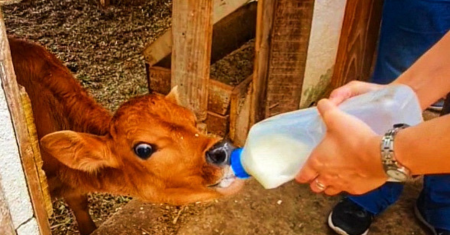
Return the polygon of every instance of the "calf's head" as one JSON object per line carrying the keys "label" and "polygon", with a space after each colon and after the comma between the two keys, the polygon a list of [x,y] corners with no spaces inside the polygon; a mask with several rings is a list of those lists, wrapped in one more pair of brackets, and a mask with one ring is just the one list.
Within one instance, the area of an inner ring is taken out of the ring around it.
{"label": "calf's head", "polygon": [[70,168],[81,171],[94,177],[116,177],[101,186],[103,192],[131,195],[145,201],[181,204],[210,199],[237,192],[242,186],[242,181],[236,180],[229,166],[229,154],[233,147],[228,142],[200,133],[196,127],[196,118],[192,112],[178,104],[176,88],[168,96],[153,94],[134,98],[122,105],[117,111],[109,124],[109,132],[103,136],[67,131],[54,132],[45,136],[41,139],[41,146],[48,153]]}

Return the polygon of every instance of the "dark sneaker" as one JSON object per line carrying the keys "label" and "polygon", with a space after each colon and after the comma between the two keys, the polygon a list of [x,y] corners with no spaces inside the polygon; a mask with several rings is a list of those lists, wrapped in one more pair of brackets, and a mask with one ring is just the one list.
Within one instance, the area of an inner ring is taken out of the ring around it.
{"label": "dark sneaker", "polygon": [[369,228],[373,220],[374,215],[363,208],[349,199],[345,198],[335,205],[335,206],[328,218],[328,226],[338,234],[343,235],[364,235],[368,234]]}
{"label": "dark sneaker", "polygon": [[434,227],[424,218],[423,213],[417,204],[416,204],[414,208],[415,216],[416,214],[417,219],[431,231],[431,234],[436,235],[450,235],[450,231],[437,228]]}
{"label": "dark sneaker", "polygon": [[440,99],[440,100],[433,104],[427,108],[428,110],[437,111],[442,111],[444,104],[445,100],[444,99]]}

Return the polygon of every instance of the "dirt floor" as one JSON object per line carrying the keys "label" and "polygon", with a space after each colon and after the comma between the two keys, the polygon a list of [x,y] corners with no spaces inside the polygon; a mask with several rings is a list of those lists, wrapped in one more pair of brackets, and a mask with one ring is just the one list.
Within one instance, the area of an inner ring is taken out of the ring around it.
{"label": "dirt floor", "polygon": [[[188,235],[295,235],[303,234],[312,235],[335,234],[326,226],[326,220],[329,212],[339,198],[313,194],[307,186],[291,182],[272,190],[264,190],[255,180],[249,180],[244,190],[237,195],[209,203],[189,205],[179,209],[177,213],[168,214],[164,205],[156,205],[146,204],[133,200],[105,223],[94,235],[137,235],[152,234],[161,235],[165,234]],[[408,184],[401,199],[397,203],[376,219],[371,228],[370,235],[425,235],[424,231],[419,226],[413,214],[413,206],[420,187],[420,182]],[[176,229],[169,231],[163,224]]]}
{"label": "dirt floor", "polygon": [[[124,101],[133,96],[147,92],[147,84],[142,51],[145,45],[154,40],[170,26],[171,0],[148,0],[141,4],[112,6],[106,9],[100,8],[94,0],[24,0],[19,4],[4,7],[5,21],[9,34],[39,42],[56,54],[69,68],[86,89],[103,105],[113,111]],[[144,204],[127,197],[94,194],[90,196],[91,213],[98,226],[109,218],[104,227],[96,234],[144,234],[167,235],[183,234],[214,235],[225,234],[230,235],[277,234],[281,235],[300,234],[331,234],[325,223],[327,214],[338,198],[312,194],[306,186],[292,182],[273,190],[265,190],[251,179],[243,192],[232,197],[208,203],[193,204],[184,207]],[[409,183],[401,200],[375,221],[371,234],[390,234],[394,235],[415,234],[426,234],[417,225],[412,212],[414,201],[421,187],[421,182]],[[53,235],[78,234],[76,224],[69,209],[62,200],[54,202],[54,211],[51,221]],[[216,74],[222,74],[220,65],[212,68]],[[242,62],[244,68],[251,66],[246,62]]]}

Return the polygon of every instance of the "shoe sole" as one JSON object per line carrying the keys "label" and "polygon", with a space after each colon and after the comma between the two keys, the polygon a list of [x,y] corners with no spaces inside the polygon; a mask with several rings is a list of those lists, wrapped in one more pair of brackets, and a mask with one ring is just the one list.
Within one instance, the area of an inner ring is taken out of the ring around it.
{"label": "shoe sole", "polygon": [[417,219],[431,231],[433,235],[437,235],[437,233],[432,225],[427,222],[423,217],[417,207],[417,206],[418,205],[414,206],[414,212]]}
{"label": "shoe sole", "polygon": [[428,107],[427,110],[437,112],[441,112],[443,108],[444,107]]}
{"label": "shoe sole", "polygon": [[[331,212],[328,218],[328,224],[330,228],[338,234],[341,235],[349,235],[349,234],[340,228],[335,226],[332,221],[332,215],[333,213]],[[367,235],[369,231],[369,229],[368,229],[363,233],[360,235]]]}

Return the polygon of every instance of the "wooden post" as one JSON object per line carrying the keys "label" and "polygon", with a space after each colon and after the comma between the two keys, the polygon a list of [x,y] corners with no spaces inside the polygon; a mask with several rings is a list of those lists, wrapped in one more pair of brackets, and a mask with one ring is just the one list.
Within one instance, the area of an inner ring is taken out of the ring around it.
{"label": "wooden post", "polygon": [[209,78],[212,34],[213,23],[212,20],[212,5],[213,0],[173,0],[173,7],[172,30],[173,39],[171,87],[178,85],[180,93],[180,97],[185,106],[195,112],[200,123],[205,120],[207,116],[207,105],[208,91],[207,87]]}
{"label": "wooden post", "polygon": [[[144,49],[143,53],[147,63],[152,66],[159,62],[167,56],[172,52],[172,29],[170,29],[152,43],[147,45]],[[248,0],[213,0],[213,24],[217,23],[231,14],[241,7],[247,4]]]}
{"label": "wooden post", "polygon": [[252,106],[251,124],[268,117],[281,113],[298,109],[300,101],[308,47],[314,4],[314,0],[260,0],[258,11],[256,45],[255,47],[256,53],[253,88],[254,92]]}
{"label": "wooden post", "polygon": [[258,0],[257,21],[257,27],[255,41],[255,60],[253,76],[253,91],[250,112],[250,126],[255,123],[265,118],[266,96],[266,92],[268,72],[268,65],[270,45],[270,39],[272,28],[275,0]]}
{"label": "wooden post", "polygon": [[343,24],[335,66],[331,84],[333,88],[341,86],[352,80],[367,80],[370,75],[375,57],[378,38],[381,20],[383,4],[383,0],[369,0],[365,1],[355,0],[347,0],[347,4],[345,12]]}
{"label": "wooden post", "polygon": [[21,97],[18,85],[16,81],[13,66],[5,27],[3,19],[3,15],[0,10],[0,77],[6,97],[13,122],[16,139],[18,144],[24,172],[25,173],[34,213],[41,235],[51,235],[47,212],[44,206],[44,201],[41,188],[40,187],[40,181],[36,167],[33,150],[28,131],[27,123],[25,119],[25,114],[21,104]]}

